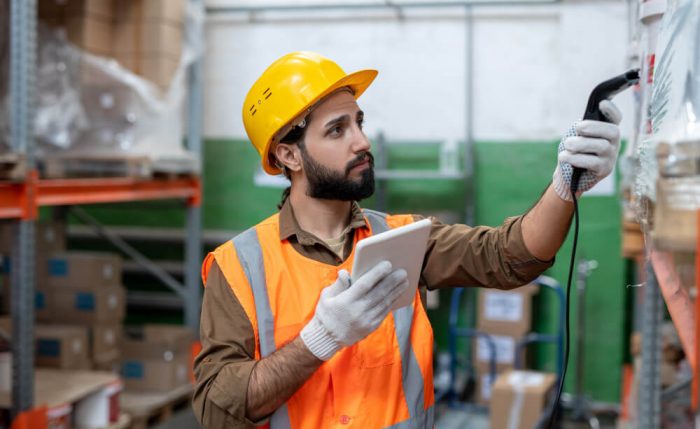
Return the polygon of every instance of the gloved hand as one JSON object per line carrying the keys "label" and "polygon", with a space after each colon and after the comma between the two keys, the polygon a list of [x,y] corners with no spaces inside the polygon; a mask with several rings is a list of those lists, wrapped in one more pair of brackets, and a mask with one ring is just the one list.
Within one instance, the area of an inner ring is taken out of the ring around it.
{"label": "gloved hand", "polygon": [[588,120],[579,121],[574,124],[560,142],[558,150],[558,164],[553,176],[554,189],[559,197],[567,201],[572,201],[570,189],[573,170],[572,166],[586,169],[580,178],[577,195],[592,188],[596,184],[612,172],[615,165],[618,153],[620,138],[620,134],[618,125],[622,118],[621,111],[609,100],[602,100],[599,105],[599,109],[612,123]]}
{"label": "gloved hand", "polygon": [[361,340],[377,329],[388,314],[394,302],[409,286],[407,274],[404,269],[392,270],[391,263],[385,261],[378,264],[350,285],[350,276],[346,270],[340,270],[336,282],[322,290],[313,318],[301,331],[300,336],[311,352],[321,360],[329,360],[341,347],[349,346]]}

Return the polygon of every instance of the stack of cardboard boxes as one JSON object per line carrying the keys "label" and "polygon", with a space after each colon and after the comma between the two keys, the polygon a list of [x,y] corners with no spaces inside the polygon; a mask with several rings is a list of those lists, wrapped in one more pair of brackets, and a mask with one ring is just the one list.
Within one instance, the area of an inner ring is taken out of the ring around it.
{"label": "stack of cardboard boxes", "polygon": [[47,305],[46,318],[37,316],[38,320],[52,325],[59,324],[80,328],[86,332],[89,345],[86,349],[89,366],[99,370],[117,370],[120,357],[119,346],[122,329],[122,324],[125,314],[125,288],[121,285],[122,259],[118,254],[98,252],[64,252],[55,254],[49,258],[45,292]]}
{"label": "stack of cardboard boxes", "polygon": [[[532,297],[538,290],[537,285],[528,285],[509,291],[505,291],[490,289],[483,289],[479,291],[479,300],[477,329],[488,334],[495,345],[496,353],[496,369],[498,374],[514,368],[518,342],[531,330]],[[476,401],[481,404],[488,404],[491,398],[491,389],[492,381],[490,377],[490,361],[491,357],[489,343],[485,338],[479,336],[474,351],[474,362],[477,372],[477,384]],[[522,350],[519,359],[522,365],[526,365],[525,358],[526,350]]]}
{"label": "stack of cardboard boxes", "polygon": [[53,27],[65,28],[68,40],[80,48],[92,54],[114,58],[124,67],[152,82],[162,87],[167,87],[179,64],[183,42],[184,11],[185,5],[184,0],[44,0],[39,2],[39,20]]}
{"label": "stack of cardboard boxes", "polygon": [[190,382],[191,354],[190,350],[193,340],[193,334],[191,330],[182,326],[160,325],[145,325],[132,337],[125,338],[122,344],[123,356],[121,374],[127,391],[142,392],[168,392]]}
{"label": "stack of cardboard boxes", "polygon": [[[66,369],[118,370],[120,357],[119,347],[125,310],[125,290],[121,283],[122,259],[118,254],[97,252],[66,252],[65,225],[58,222],[39,222],[36,227],[35,314],[37,322],[35,326],[35,357],[37,366]],[[9,270],[11,263],[9,256],[3,256],[2,287],[0,291],[3,313],[9,313],[11,288]],[[9,222],[0,224],[0,251],[5,255],[10,255],[13,241],[13,224]]]}
{"label": "stack of cardboard boxes", "polygon": [[[45,291],[45,282],[49,257],[55,253],[65,250],[66,246],[65,225],[60,222],[41,221],[36,223],[35,234],[35,277],[36,291],[35,306],[38,313],[42,314],[46,312],[45,304],[46,300]],[[10,314],[10,276],[12,247],[15,242],[15,228],[16,222],[8,221],[1,221],[0,226],[0,314]]]}

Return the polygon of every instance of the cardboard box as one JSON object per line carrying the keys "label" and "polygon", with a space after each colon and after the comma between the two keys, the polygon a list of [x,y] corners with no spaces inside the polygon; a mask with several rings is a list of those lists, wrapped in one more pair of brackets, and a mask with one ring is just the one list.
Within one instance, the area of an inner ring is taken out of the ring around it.
{"label": "cardboard box", "polygon": [[159,86],[163,88],[168,87],[174,76],[179,66],[179,58],[174,58],[162,56],[157,57],[146,58],[141,61],[140,75]]}
{"label": "cardboard box", "polygon": [[106,355],[100,355],[93,359],[93,370],[98,371],[105,371],[114,373],[119,375],[121,368],[121,364],[122,358],[121,354],[118,349],[117,352],[112,354]]}
{"label": "cardboard box", "polygon": [[113,29],[113,33],[114,43],[112,53],[130,53],[136,55],[142,59],[152,56],[171,56],[175,58],[179,58],[182,50],[183,40],[183,28],[182,24],[176,25],[161,21],[154,20],[150,21],[127,22],[115,25]]}
{"label": "cardboard box", "polygon": [[0,316],[0,335],[4,336],[9,338],[12,334],[12,320],[10,316]]}
{"label": "cardboard box", "polygon": [[504,291],[493,289],[480,289],[479,294],[478,316],[477,329],[490,333],[517,336],[521,336],[531,330],[532,313],[532,296],[540,289],[535,285],[529,285],[508,291]]}
{"label": "cardboard box", "polygon": [[549,401],[549,396],[555,393],[556,378],[554,374],[529,371],[508,371],[499,376],[492,388],[491,394],[490,411],[491,428],[498,429],[507,428],[516,429],[530,429],[534,427]]}
{"label": "cardboard box", "polygon": [[52,288],[82,288],[99,289],[104,287],[121,285],[122,259],[118,254],[103,252],[64,252],[66,253],[55,254],[48,259],[48,285]]}
{"label": "cardboard box", "polygon": [[90,369],[87,328],[83,326],[39,325],[35,325],[35,364],[39,366],[64,369]]}
{"label": "cardboard box", "polygon": [[[37,290],[46,288],[48,274],[47,261],[53,254],[65,251],[66,245],[66,227],[63,222],[53,221],[43,221],[36,224],[35,233],[35,286]],[[10,274],[12,262],[10,256],[14,238],[14,229],[11,222],[0,222],[0,312],[9,312],[9,294],[11,278]]]}
{"label": "cardboard box", "polygon": [[110,56],[113,44],[112,41],[112,26],[111,21],[97,17],[72,16],[67,19],[66,25],[66,29],[68,40],[82,49],[94,54],[104,56]]}
{"label": "cardboard box", "polygon": [[[80,48],[96,55],[113,57],[127,69],[162,87],[167,87],[171,81],[180,59],[183,44],[185,0],[66,0],[39,1],[39,18],[50,26],[65,28],[69,40]],[[81,81],[100,81],[87,72],[81,74]]]}
{"label": "cardboard box", "polygon": [[114,13],[114,0],[38,0],[38,16],[42,21],[57,22],[63,22],[70,16],[91,16],[98,17],[109,20],[113,19]]}
{"label": "cardboard box", "polygon": [[170,23],[180,23],[184,22],[185,12],[185,0],[114,0],[115,4],[115,20],[117,23],[128,22],[134,22],[142,20],[157,20],[166,21]]}
{"label": "cardboard box", "polygon": [[[94,16],[109,20],[113,20],[115,11],[114,9],[115,5],[113,0],[60,0],[61,3],[65,3],[67,12],[72,15]],[[46,0],[40,0],[39,3],[42,3]]]}
{"label": "cardboard box", "polygon": [[[35,290],[34,307],[34,312],[36,320],[46,322],[50,321],[50,317],[53,307],[52,308],[51,294],[47,289],[37,287]],[[10,277],[2,276],[0,287],[0,314],[11,314],[11,285],[5,280]]]}
{"label": "cardboard box", "polygon": [[125,339],[122,345],[122,360],[121,373],[127,390],[140,391],[167,391],[190,382],[189,376],[191,371],[190,354],[190,349],[193,338],[191,330],[183,327],[164,325],[147,325],[143,328],[140,339]]}
{"label": "cardboard box", "polygon": [[[35,249],[37,253],[37,257],[47,255],[58,252],[64,251],[66,247],[66,228],[64,223],[56,221],[42,221],[36,223],[35,232]],[[11,253],[14,241],[14,226],[17,222],[3,221],[0,224],[0,254],[6,255],[8,258]]]}
{"label": "cardboard box", "polygon": [[95,360],[99,359],[103,361],[109,360],[119,356],[119,346],[122,340],[122,327],[120,323],[118,324],[105,324],[95,325],[90,327],[90,343],[91,357]]}
{"label": "cardboard box", "polygon": [[57,290],[52,292],[52,298],[54,309],[51,315],[51,321],[58,323],[72,323],[89,325],[100,324],[121,323],[125,315],[125,302],[126,294],[123,286],[111,286],[93,289],[73,289]]}
{"label": "cardboard box", "polygon": [[[502,370],[513,368],[515,364],[515,356],[517,344],[524,337],[520,336],[514,336],[494,334],[489,334],[494,343],[496,351],[496,365],[498,373],[504,371]],[[482,337],[478,337],[474,349],[474,363],[480,373],[484,373],[488,372],[490,360],[490,348],[486,339]],[[526,349],[522,349],[520,356],[520,361],[521,365],[526,365]]]}

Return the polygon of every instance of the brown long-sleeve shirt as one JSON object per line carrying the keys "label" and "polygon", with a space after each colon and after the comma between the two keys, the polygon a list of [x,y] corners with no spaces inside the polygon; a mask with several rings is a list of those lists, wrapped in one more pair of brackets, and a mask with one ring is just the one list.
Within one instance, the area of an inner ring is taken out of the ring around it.
{"label": "brown long-sleeve shirt", "polygon": [[[255,425],[245,417],[246,398],[249,379],[254,366],[255,339],[251,324],[218,265],[214,262],[209,271],[203,299],[201,319],[201,335],[202,351],[195,361],[196,384],[193,403],[195,414],[205,428],[245,428]],[[475,286],[506,289],[511,289],[528,283],[552,265],[553,261],[539,261],[527,249],[522,238],[521,217],[507,218],[502,225],[496,228],[481,226],[447,225],[433,219],[421,276],[421,284],[430,289],[460,286]],[[288,240],[294,249],[305,256],[327,264],[340,265],[343,261],[324,241],[300,228],[294,215],[291,205],[288,200],[279,212],[280,240]],[[353,203],[344,255],[351,254],[355,229],[368,228],[358,204]]]}

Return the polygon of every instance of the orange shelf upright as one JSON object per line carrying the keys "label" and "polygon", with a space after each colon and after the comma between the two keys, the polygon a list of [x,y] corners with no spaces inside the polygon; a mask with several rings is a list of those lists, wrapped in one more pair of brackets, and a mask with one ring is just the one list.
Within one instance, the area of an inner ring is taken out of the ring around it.
{"label": "orange shelf upright", "polygon": [[700,211],[698,209],[696,221],[696,236],[695,269],[695,285],[696,289],[695,304],[695,359],[690,361],[693,372],[692,393],[692,408],[697,414],[700,410],[699,408],[700,394],[700,341],[697,336],[700,332],[700,297],[697,292],[700,292]]}
{"label": "orange shelf upright", "polygon": [[114,178],[58,179],[39,180],[37,171],[31,171],[24,182],[0,182],[0,218],[36,219],[39,206],[75,205],[120,202],[171,199],[184,199],[189,206],[199,206],[201,202],[201,179],[197,177],[188,177],[153,179]]}

